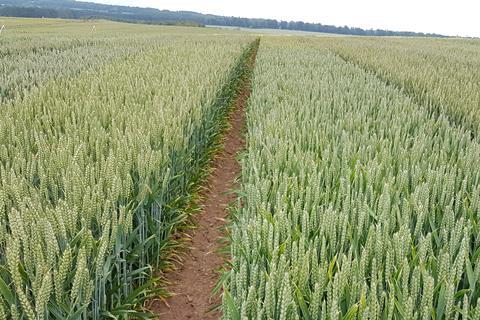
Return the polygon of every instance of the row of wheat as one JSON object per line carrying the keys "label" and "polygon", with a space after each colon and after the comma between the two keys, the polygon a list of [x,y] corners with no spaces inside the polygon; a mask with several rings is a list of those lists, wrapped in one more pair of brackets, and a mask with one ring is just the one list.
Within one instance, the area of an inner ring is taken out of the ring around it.
{"label": "row of wheat", "polygon": [[478,72],[480,68],[480,45],[478,41],[472,40],[446,39],[412,39],[382,40],[373,38],[368,40],[358,39],[350,39],[350,41],[338,41],[333,45],[338,54],[377,75],[382,79],[402,89],[419,103],[429,108],[431,114],[446,116],[454,123],[480,133],[480,114],[478,110],[480,106],[480,76]]}
{"label": "row of wheat", "polygon": [[[3,80],[1,88],[30,87],[31,83],[45,79],[45,83],[34,83],[35,89],[23,94],[21,98],[6,99],[0,110],[0,319],[70,319],[141,318],[148,315],[137,311],[138,305],[153,292],[146,289],[155,281],[151,276],[151,266],[163,264],[173,228],[186,219],[188,212],[179,210],[190,198],[191,186],[200,173],[212,141],[220,131],[220,118],[226,111],[226,96],[220,94],[222,86],[228,94],[228,83],[235,74],[231,72],[250,39],[218,36],[179,34],[173,35],[157,33],[155,37],[140,37],[122,47],[120,39],[90,43],[86,41],[74,50],[69,46],[44,54],[22,52],[3,56],[0,63],[10,75]],[[25,64],[25,71],[13,70],[8,65],[17,65],[18,61],[7,61],[16,58],[26,61],[34,60],[32,70]],[[76,66],[88,62],[90,67]]]}
{"label": "row of wheat", "polygon": [[22,28],[13,26],[8,36],[0,38],[0,104],[15,98],[22,99],[24,95],[29,93],[32,88],[44,86],[48,81],[72,78],[84,70],[99,66],[120,57],[135,54],[159,44],[173,40],[179,36],[184,38],[184,34],[169,34],[162,30],[151,30],[145,26],[141,27],[137,26],[132,29],[138,32],[133,39],[128,31],[133,32],[127,26],[112,24],[115,28],[109,31],[103,31],[104,26],[99,25],[99,30],[94,37],[84,31],[85,27],[81,24],[69,22],[70,29],[61,32],[54,29],[47,32],[40,32],[37,25]]}
{"label": "row of wheat", "polygon": [[436,117],[401,91],[326,50],[323,42],[308,40],[287,40],[269,39],[260,46],[253,82],[253,90],[247,113],[247,150],[242,160],[241,205],[235,215],[231,238],[232,269],[225,275],[226,282],[223,300],[224,319],[480,319],[480,243],[479,226],[480,190],[480,139],[472,137],[468,130],[454,125],[444,116]]}

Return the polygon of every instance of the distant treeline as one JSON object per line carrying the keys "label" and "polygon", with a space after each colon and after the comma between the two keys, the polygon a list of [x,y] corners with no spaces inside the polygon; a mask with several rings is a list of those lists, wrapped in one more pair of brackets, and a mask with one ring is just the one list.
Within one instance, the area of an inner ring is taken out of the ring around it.
{"label": "distant treeline", "polygon": [[74,19],[108,19],[114,21],[129,23],[149,24],[154,25],[177,25],[199,27],[204,27],[204,25],[190,21],[174,20],[141,20],[137,18],[128,18],[118,17],[111,15],[107,15],[95,11],[87,10],[73,10],[49,8],[3,6],[0,3],[0,16],[32,18],[51,18]]}
{"label": "distant treeline", "polygon": [[418,36],[445,37],[439,34],[398,31],[364,29],[345,26],[341,27],[316,23],[307,23],[300,21],[280,21],[272,19],[256,19],[220,16],[187,11],[174,11],[100,4],[68,0],[0,0],[0,15],[20,17],[40,17],[73,19],[102,18],[128,22],[136,22],[156,24],[177,24],[201,26],[206,25],[212,25],[251,28],[283,29],[340,34],[370,36]]}

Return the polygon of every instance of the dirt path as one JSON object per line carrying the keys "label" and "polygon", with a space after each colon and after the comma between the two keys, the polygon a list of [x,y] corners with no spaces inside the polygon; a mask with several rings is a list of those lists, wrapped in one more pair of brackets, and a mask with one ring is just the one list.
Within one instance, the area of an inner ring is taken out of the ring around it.
{"label": "dirt path", "polygon": [[[232,112],[229,119],[230,127],[224,135],[224,148],[214,158],[212,164],[213,171],[206,184],[207,190],[202,196],[202,210],[195,217],[198,226],[191,235],[191,249],[187,254],[182,265],[177,266],[177,271],[167,274],[166,279],[171,285],[167,286],[167,290],[175,295],[165,302],[157,300],[152,303],[151,310],[163,320],[204,319],[218,319],[221,315],[220,311],[209,312],[212,308],[220,303],[220,297],[212,297],[212,291],[219,278],[218,269],[224,264],[224,258],[217,252],[221,245],[218,241],[223,235],[220,228],[225,225],[227,214],[227,206],[237,198],[231,191],[237,187],[235,180],[240,172],[240,166],[236,159],[238,152],[244,148],[243,131],[245,120],[244,107],[250,95],[250,76],[242,84],[242,90],[237,98]],[[249,71],[253,70],[256,55],[255,51],[248,63]]]}

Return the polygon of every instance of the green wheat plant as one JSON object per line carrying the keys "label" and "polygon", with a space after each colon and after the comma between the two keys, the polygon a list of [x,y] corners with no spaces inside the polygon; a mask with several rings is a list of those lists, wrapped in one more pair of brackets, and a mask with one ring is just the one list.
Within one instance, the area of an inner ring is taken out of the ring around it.
{"label": "green wheat plant", "polygon": [[[253,39],[247,36],[210,35],[208,30],[201,34],[195,29],[145,27],[103,22],[97,24],[95,39],[79,25],[69,21],[70,36],[78,40],[58,39],[54,47],[36,48],[35,44],[23,44],[31,49],[16,48],[12,41],[12,50],[4,55],[0,64],[8,74],[0,81],[3,93],[0,114],[0,319],[129,319],[150,317],[141,307],[145,300],[160,293],[153,270],[167,263],[172,234],[177,226],[187,222],[190,212],[183,210],[192,198],[192,186],[199,178],[210,153],[209,149],[221,130],[233,96],[236,82]],[[16,36],[35,38],[19,24]],[[129,28],[145,32],[133,39]],[[19,61],[24,61],[23,69],[12,69]],[[106,27],[125,32],[103,31]]]}
{"label": "green wheat plant", "polygon": [[383,40],[375,38],[367,39],[354,38],[347,41],[339,41],[328,44],[343,58],[357,64],[366,70],[375,74],[385,81],[402,89],[417,102],[428,109],[434,116],[445,115],[455,124],[463,125],[477,134],[480,128],[480,116],[478,111],[480,104],[480,79],[477,71],[480,67],[480,44],[477,40],[454,39],[395,39]]}
{"label": "green wheat plant", "polygon": [[339,57],[325,40],[266,38],[261,44],[253,77],[252,94],[247,111],[247,148],[242,158],[240,205],[234,214],[231,233],[231,269],[224,275],[223,319],[331,319],[480,319],[480,246],[479,225],[480,165],[480,139],[472,137],[469,129],[451,123],[446,115],[435,116],[426,108],[397,88]]}

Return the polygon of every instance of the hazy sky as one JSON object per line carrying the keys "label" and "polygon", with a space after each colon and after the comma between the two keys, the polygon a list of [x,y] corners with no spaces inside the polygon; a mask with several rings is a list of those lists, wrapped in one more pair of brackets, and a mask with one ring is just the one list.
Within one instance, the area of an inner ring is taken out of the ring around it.
{"label": "hazy sky", "polygon": [[316,22],[341,26],[345,25],[364,28],[378,28],[399,31],[415,31],[439,33],[449,35],[474,36],[480,37],[480,0],[315,0],[295,0],[291,1],[273,0],[238,0],[234,1],[226,0],[92,0],[99,3],[116,4],[174,10],[186,10],[223,15],[257,18],[270,18],[286,20],[301,20],[307,22]]}

